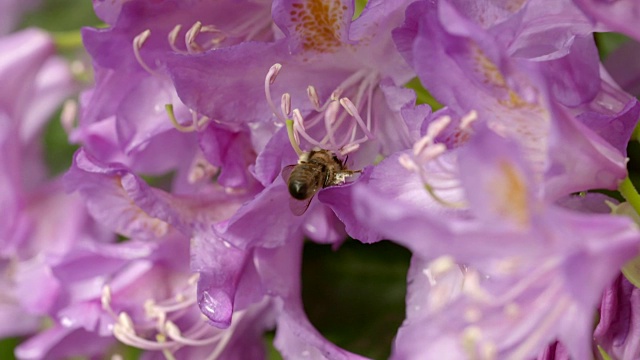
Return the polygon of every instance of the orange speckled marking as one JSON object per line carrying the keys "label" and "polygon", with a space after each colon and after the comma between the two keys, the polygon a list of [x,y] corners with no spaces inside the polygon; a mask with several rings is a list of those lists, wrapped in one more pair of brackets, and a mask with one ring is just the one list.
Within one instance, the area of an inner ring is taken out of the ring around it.
{"label": "orange speckled marking", "polygon": [[497,204],[499,213],[512,218],[519,226],[526,227],[529,225],[530,217],[528,204],[529,200],[526,183],[520,171],[511,164],[507,162],[501,162],[500,167],[503,178],[494,184],[498,197]]}
{"label": "orange speckled marking", "polygon": [[335,52],[342,44],[340,38],[340,34],[342,27],[343,15],[348,8],[338,0],[309,0],[304,2],[293,3],[290,13],[290,21],[294,24],[294,28],[301,41],[302,48],[306,51],[315,51],[325,53]]}
{"label": "orange speckled marking", "polygon": [[506,88],[506,82],[500,71],[496,65],[489,59],[479,47],[474,43],[471,48],[472,52],[472,57],[475,61],[475,69],[478,73],[482,75],[484,83],[496,86],[502,88]]}

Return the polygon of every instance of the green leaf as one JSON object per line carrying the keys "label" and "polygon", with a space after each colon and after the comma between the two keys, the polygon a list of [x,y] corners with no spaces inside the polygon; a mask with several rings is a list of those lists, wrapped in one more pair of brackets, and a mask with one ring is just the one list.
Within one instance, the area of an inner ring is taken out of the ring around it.
{"label": "green leaf", "polygon": [[431,107],[433,111],[436,111],[444,107],[444,106],[437,101],[424,87],[417,77],[409,81],[404,87],[414,90],[416,94],[416,104],[427,104]]}
{"label": "green leaf", "polygon": [[595,33],[595,40],[598,48],[600,59],[603,60],[612,52],[630,39],[628,37],[622,34],[613,32],[604,32],[600,33]]}
{"label": "green leaf", "polygon": [[12,360],[16,359],[14,355],[14,350],[21,341],[21,339],[16,337],[12,338],[6,338],[0,340],[0,359]]}
{"label": "green leaf", "polygon": [[71,164],[74,152],[77,150],[78,146],[76,145],[69,144],[67,135],[60,122],[60,112],[57,112],[48,123],[45,128],[44,135],[44,158],[50,174],[53,176],[58,175],[67,170]]}
{"label": "green leaf", "polygon": [[597,346],[601,356],[602,356],[603,360],[613,360],[611,356],[601,347],[599,345]]}
{"label": "green leaf", "polygon": [[622,272],[627,279],[636,287],[640,288],[640,256],[636,256],[635,258],[631,260],[622,267]]}
{"label": "green leaf", "polygon": [[404,248],[386,241],[374,244],[362,244],[351,239],[334,252],[329,245],[305,244],[302,276],[303,280],[303,300],[307,314],[312,323],[326,338],[341,347],[358,354],[377,359],[388,358],[391,350],[392,341],[405,316],[406,276],[410,260],[410,252]]}

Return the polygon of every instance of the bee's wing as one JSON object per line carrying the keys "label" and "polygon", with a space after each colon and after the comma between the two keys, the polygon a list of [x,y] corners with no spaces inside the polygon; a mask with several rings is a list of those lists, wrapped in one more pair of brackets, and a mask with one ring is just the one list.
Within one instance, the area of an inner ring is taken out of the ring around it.
{"label": "bee's wing", "polygon": [[292,213],[296,216],[300,216],[304,214],[308,208],[314,196],[311,196],[310,198],[303,200],[298,200],[292,197],[289,198],[289,206]]}
{"label": "bee's wing", "polygon": [[295,164],[293,165],[289,165],[284,167],[281,172],[281,176],[285,183],[286,184],[288,184],[288,181],[291,174],[296,165]]}

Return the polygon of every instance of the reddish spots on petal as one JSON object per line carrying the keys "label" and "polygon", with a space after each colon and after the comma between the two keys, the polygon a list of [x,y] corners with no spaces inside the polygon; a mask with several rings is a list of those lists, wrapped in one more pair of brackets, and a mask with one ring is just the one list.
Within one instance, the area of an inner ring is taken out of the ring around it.
{"label": "reddish spots on petal", "polygon": [[290,21],[294,24],[294,28],[301,41],[301,45],[304,51],[313,51],[327,53],[336,51],[342,44],[340,30],[341,32],[344,13],[349,9],[338,0],[310,0],[303,2],[292,3],[291,7],[299,11],[290,11]]}

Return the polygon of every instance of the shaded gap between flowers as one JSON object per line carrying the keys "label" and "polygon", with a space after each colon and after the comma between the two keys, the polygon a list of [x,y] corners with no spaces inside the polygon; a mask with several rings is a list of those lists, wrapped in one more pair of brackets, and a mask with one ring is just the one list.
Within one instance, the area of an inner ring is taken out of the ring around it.
{"label": "shaded gap between flowers", "polygon": [[337,251],[333,251],[330,245],[321,245],[310,242],[306,242],[303,253],[302,292],[305,310],[311,322],[326,338],[342,348],[361,355],[376,359],[389,358],[393,339],[405,316],[406,275],[410,262],[410,252],[406,249],[387,241],[371,244],[363,244],[353,240],[348,240]]}
{"label": "shaded gap between flowers", "polygon": [[48,172],[52,177],[57,176],[68,170],[71,165],[73,155],[79,146],[69,143],[67,134],[63,128],[60,120],[61,108],[51,118],[46,125],[44,129],[44,157]]}

